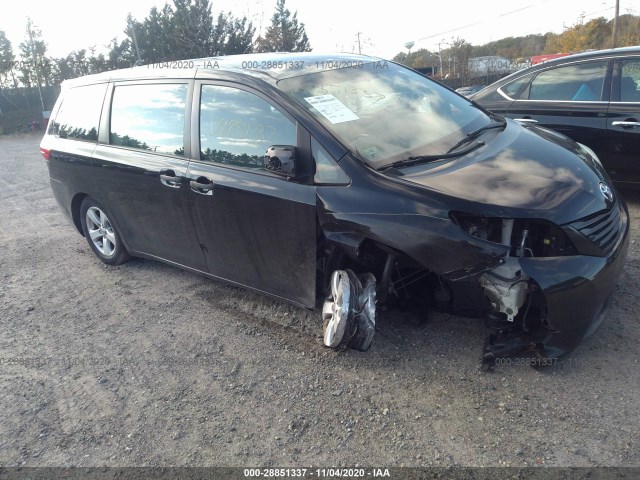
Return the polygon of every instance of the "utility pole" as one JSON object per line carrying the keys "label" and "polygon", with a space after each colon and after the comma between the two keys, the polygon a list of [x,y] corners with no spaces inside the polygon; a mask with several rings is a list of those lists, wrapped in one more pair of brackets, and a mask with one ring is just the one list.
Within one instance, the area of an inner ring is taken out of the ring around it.
{"label": "utility pole", "polygon": [[361,54],[361,47],[360,36],[362,32],[357,32],[356,37],[357,35],[358,49],[358,53]]}
{"label": "utility pole", "polygon": [[134,65],[139,66],[143,64],[141,57],[135,32],[135,30],[133,22],[129,22],[129,27],[131,31],[135,50],[136,52],[137,60]]}
{"label": "utility pole", "polygon": [[619,18],[619,0],[616,0],[615,5],[615,10],[613,22],[612,46],[612,48],[616,48],[618,43],[618,30],[619,26],[618,22]]}
{"label": "utility pole", "polygon": [[28,22],[27,27],[30,44],[31,51],[35,69],[36,75],[37,86],[41,103],[42,111],[45,111],[41,88],[39,66],[35,49],[33,37],[32,26],[31,20],[28,16]]}

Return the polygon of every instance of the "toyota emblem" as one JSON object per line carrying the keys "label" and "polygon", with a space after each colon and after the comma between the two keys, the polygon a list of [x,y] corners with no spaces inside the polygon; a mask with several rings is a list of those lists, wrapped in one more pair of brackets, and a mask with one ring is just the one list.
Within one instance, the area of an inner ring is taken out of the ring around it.
{"label": "toyota emblem", "polygon": [[600,182],[599,185],[600,190],[603,195],[607,201],[612,202],[614,198],[613,192],[609,186],[603,182]]}

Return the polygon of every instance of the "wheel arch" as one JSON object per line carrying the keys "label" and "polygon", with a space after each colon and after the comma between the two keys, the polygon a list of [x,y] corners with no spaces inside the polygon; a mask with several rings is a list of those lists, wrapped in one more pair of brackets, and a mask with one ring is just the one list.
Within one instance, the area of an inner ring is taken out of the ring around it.
{"label": "wheel arch", "polygon": [[84,199],[89,194],[83,193],[78,193],[74,195],[71,204],[71,208],[72,220],[75,227],[80,234],[84,236],[80,215],[81,206]]}
{"label": "wheel arch", "polygon": [[[318,253],[318,299],[324,298],[331,274],[336,270],[352,269],[357,274],[370,272],[374,274],[379,286],[383,292],[387,292],[392,275],[397,273],[399,268],[413,270],[419,270],[430,271],[427,267],[421,264],[403,252],[363,234],[348,232],[322,232]],[[381,299],[385,298],[386,294],[382,293]]]}

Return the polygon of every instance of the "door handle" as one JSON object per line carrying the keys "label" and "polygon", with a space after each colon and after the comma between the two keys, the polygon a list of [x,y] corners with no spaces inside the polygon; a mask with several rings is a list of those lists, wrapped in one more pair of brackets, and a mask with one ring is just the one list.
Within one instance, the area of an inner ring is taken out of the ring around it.
{"label": "door handle", "polygon": [[180,188],[182,182],[182,178],[176,175],[175,171],[171,170],[167,170],[160,173],[160,180],[162,184],[168,187],[173,188]]}
{"label": "door handle", "polygon": [[538,121],[534,119],[527,117],[523,117],[525,118],[516,118],[513,120],[523,123],[538,123]]}
{"label": "door handle", "polygon": [[634,119],[628,119],[630,120],[622,121],[614,121],[612,122],[612,126],[618,126],[622,127],[626,129],[632,129],[630,128],[640,127],[640,122],[639,122]]}
{"label": "door handle", "polygon": [[190,187],[193,192],[204,195],[213,195],[213,190],[214,186],[213,182],[209,179],[205,177],[200,177],[196,180],[190,180]]}

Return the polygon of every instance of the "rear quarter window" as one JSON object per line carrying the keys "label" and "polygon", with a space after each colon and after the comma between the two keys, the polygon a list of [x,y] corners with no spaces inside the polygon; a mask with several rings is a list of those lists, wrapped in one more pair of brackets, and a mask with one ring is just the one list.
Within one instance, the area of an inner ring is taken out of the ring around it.
{"label": "rear quarter window", "polygon": [[71,88],[63,91],[61,104],[55,118],[49,125],[48,133],[66,139],[90,142],[97,142],[100,117],[107,87],[107,83]]}
{"label": "rear quarter window", "polygon": [[518,99],[523,91],[529,83],[533,75],[529,74],[503,86],[501,89],[504,93],[512,99]]}
{"label": "rear quarter window", "polygon": [[621,101],[626,102],[640,102],[640,59],[636,59],[632,60],[625,60],[622,65],[621,72]]}

